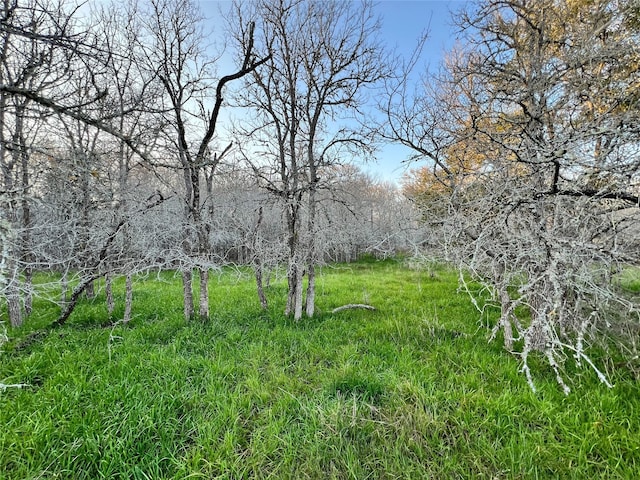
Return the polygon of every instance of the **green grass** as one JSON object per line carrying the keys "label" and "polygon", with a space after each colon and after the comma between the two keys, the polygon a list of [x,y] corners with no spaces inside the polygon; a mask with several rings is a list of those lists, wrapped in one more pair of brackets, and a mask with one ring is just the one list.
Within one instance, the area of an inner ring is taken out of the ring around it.
{"label": "green grass", "polygon": [[640,267],[628,267],[620,273],[617,277],[619,282],[623,289],[632,294],[640,294]]}
{"label": "green grass", "polygon": [[[183,321],[179,281],[168,272],[135,284],[134,320],[128,325],[109,326],[103,294],[80,305],[66,326],[44,334],[32,329],[54,319],[58,311],[41,304],[37,318],[20,331],[9,331],[10,340],[0,357],[0,383],[30,383],[28,388],[0,391],[0,479],[66,478],[70,479],[257,478],[291,479],[470,478],[640,478],[640,387],[624,369],[610,371],[615,387],[607,390],[588,369],[575,371],[572,395],[565,398],[542,361],[536,370],[537,394],[529,390],[516,358],[501,349],[499,341],[488,345],[483,324],[494,319],[480,318],[465,294],[459,292],[455,273],[435,264],[426,271],[409,269],[397,260],[325,267],[317,283],[318,316],[296,323],[281,314],[287,288],[278,280],[267,291],[272,304],[266,313],[260,309],[251,280],[229,270],[211,280],[211,321]],[[370,303],[377,311],[349,310],[331,315],[332,308],[348,303]],[[122,295],[123,285],[116,283],[116,293]]]}

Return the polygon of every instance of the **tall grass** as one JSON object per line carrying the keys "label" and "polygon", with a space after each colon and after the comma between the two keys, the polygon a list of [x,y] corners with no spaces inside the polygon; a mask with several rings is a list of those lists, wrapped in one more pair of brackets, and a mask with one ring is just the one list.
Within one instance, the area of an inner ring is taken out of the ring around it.
{"label": "tall grass", "polygon": [[[456,274],[434,264],[426,271],[408,269],[400,260],[327,266],[317,281],[319,315],[296,323],[282,315],[286,286],[278,280],[269,288],[270,310],[261,311],[250,276],[228,270],[212,281],[210,293],[212,315],[210,321],[183,321],[179,282],[169,273],[139,282],[135,288],[134,320],[129,325],[109,324],[103,297],[83,302],[65,327],[50,331],[12,331],[0,357],[0,383],[29,383],[25,389],[8,389],[0,394],[0,478],[136,479],[191,478],[354,478],[640,478],[640,388],[631,373],[607,363],[615,388],[604,388],[589,370],[575,370],[572,395],[565,397],[541,361],[538,367],[538,393],[533,394],[518,371],[518,360],[500,348],[500,341],[488,345],[484,325],[495,317],[480,318],[465,294],[457,291]],[[374,304],[376,311],[347,310],[331,315],[331,309],[350,302]],[[56,310],[44,311],[33,329],[56,317]]]}

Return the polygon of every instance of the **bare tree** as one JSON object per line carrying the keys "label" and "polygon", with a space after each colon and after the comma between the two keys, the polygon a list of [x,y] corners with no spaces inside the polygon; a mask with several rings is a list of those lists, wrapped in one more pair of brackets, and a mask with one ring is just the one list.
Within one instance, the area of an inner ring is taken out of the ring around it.
{"label": "bare tree", "polygon": [[[110,188],[110,198],[113,210],[112,225],[116,226],[124,219],[135,217],[139,205],[152,197],[157,204],[160,199],[166,200],[159,187],[154,190],[150,181],[151,175],[157,174],[150,159],[156,143],[157,133],[163,130],[166,121],[162,118],[162,107],[158,99],[162,93],[162,88],[154,73],[146,70],[140,58],[139,37],[142,28],[138,3],[131,2],[122,8],[115,5],[104,7],[97,12],[97,29],[105,40],[105,49],[111,53],[105,63],[105,75],[110,85],[110,94],[105,107],[111,128],[122,135],[125,139],[111,136],[108,152],[114,166],[106,172]],[[131,221],[126,221],[121,232],[122,240],[121,255],[112,258],[119,264],[112,266],[105,279],[105,285],[108,309],[110,317],[115,307],[112,286],[113,273],[120,271],[125,274],[125,306],[122,322],[128,322],[131,317],[133,294],[133,276],[141,268],[146,269],[152,266],[162,266],[142,255],[145,261],[139,261],[140,253],[133,250]]]}
{"label": "bare tree", "polygon": [[192,282],[192,269],[197,266],[200,279],[199,313],[200,317],[208,317],[208,274],[211,263],[208,257],[210,248],[208,235],[209,231],[203,211],[205,207],[201,188],[205,169],[212,173],[229,147],[216,154],[209,149],[215,137],[218,119],[224,99],[223,92],[226,85],[250,73],[267,61],[267,57],[257,59],[253,51],[253,26],[249,25],[246,35],[241,65],[236,72],[223,76],[217,81],[212,81],[214,61],[206,50],[206,38],[202,30],[202,17],[195,3],[190,0],[151,0],[141,39],[141,47],[148,69],[155,72],[163,88],[168,127],[165,131],[165,142],[168,153],[176,155],[183,180],[183,194],[184,204],[182,249],[183,257],[182,273],[185,317],[190,318],[194,313]]}
{"label": "bare tree", "polygon": [[[588,346],[597,339],[616,337],[629,328],[637,335],[639,307],[620,286],[615,273],[640,262],[638,194],[640,177],[639,110],[637,106],[640,48],[637,39],[637,9],[632,2],[565,2],[514,0],[487,0],[456,16],[465,33],[468,47],[449,56],[447,68],[438,85],[411,104],[407,99],[391,99],[389,111],[394,136],[433,163],[428,179],[430,194],[423,198],[425,217],[438,232],[446,253],[487,290],[502,312],[491,337],[503,330],[505,348],[519,355],[529,384],[534,388],[527,358],[538,351],[548,362],[565,393],[569,392],[563,365],[571,357],[577,365],[587,364],[607,386],[609,381],[589,356]],[[483,307],[482,296],[476,305]]]}
{"label": "bare tree", "polygon": [[[279,0],[275,2],[259,2],[249,5],[236,4],[232,30],[245,23],[245,18],[255,19],[258,26],[257,49],[272,55],[262,69],[255,71],[239,96],[239,104],[255,110],[255,121],[244,122],[238,133],[244,140],[244,156],[261,180],[263,186],[282,201],[287,233],[288,255],[288,293],[286,313],[299,320],[305,308],[307,316],[313,316],[315,305],[315,267],[319,259],[317,251],[317,212],[318,192],[326,186],[322,177],[324,168],[356,155],[355,150],[366,151],[371,145],[360,131],[353,130],[354,119],[365,100],[365,87],[375,83],[386,73],[383,52],[376,39],[378,26],[369,2],[355,3],[342,1],[320,2]],[[303,280],[306,274],[308,282],[306,299],[303,303]],[[235,37],[242,49],[246,48],[245,35]]]}

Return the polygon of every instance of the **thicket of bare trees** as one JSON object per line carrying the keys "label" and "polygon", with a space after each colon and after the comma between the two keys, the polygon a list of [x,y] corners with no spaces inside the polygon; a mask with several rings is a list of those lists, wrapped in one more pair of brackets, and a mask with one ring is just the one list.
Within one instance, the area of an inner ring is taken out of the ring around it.
{"label": "thicket of bare trees", "polygon": [[[196,3],[190,0],[156,0],[92,6],[52,0],[5,0],[0,11],[0,165],[3,179],[0,188],[0,291],[12,325],[19,326],[31,311],[34,293],[61,305],[57,325],[65,322],[82,296],[94,296],[94,283],[103,277],[109,315],[116,309],[112,281],[120,275],[126,278],[124,322],[131,317],[134,275],[151,269],[170,268],[181,272],[184,289],[184,313],[188,319],[196,313],[195,298],[199,299],[197,315],[208,317],[208,270],[233,261],[254,265],[260,301],[266,306],[263,274],[288,261],[291,288],[289,312],[300,318],[303,274],[309,277],[307,313],[312,315],[314,266],[324,258],[351,259],[364,250],[388,253],[404,246],[395,226],[389,226],[378,197],[385,194],[387,204],[404,202],[395,191],[352,170],[346,176],[336,166],[347,162],[355,149],[368,150],[368,143],[352,121],[336,127],[335,120],[364,104],[362,87],[376,81],[384,71],[375,37],[376,26],[369,4],[296,2],[254,4],[252,12],[239,8],[229,17],[237,48],[238,63],[230,68],[208,45],[225,32],[209,32]],[[269,117],[259,102],[271,98],[275,120],[290,131],[281,137],[237,129],[240,146],[219,135],[218,120],[229,96],[257,109],[260,122]],[[268,139],[270,151],[285,157],[284,169],[265,172],[280,157],[256,159],[256,142]],[[48,272],[50,281],[33,286],[34,271]],[[193,292],[193,271],[198,273],[199,292]]]}
{"label": "thicket of bare trees", "polygon": [[[22,325],[22,306],[28,315],[32,307],[31,279],[34,267],[33,222],[34,212],[33,195],[43,163],[37,144],[51,122],[54,112],[42,110],[41,104],[48,102],[73,111],[80,107],[70,90],[74,82],[79,80],[80,51],[91,48],[92,36],[78,33],[71,42],[71,33],[74,29],[73,12],[61,3],[49,2],[20,2],[3,2],[0,14],[2,25],[2,43],[0,47],[0,165],[2,172],[2,219],[6,231],[3,244],[5,271],[4,295],[7,301],[8,316],[13,326]],[[81,103],[100,97],[99,90],[88,87]]]}
{"label": "thicket of bare trees", "polygon": [[182,226],[182,253],[181,266],[184,295],[184,312],[186,319],[194,315],[192,280],[193,269],[197,268],[199,275],[199,317],[209,317],[208,281],[211,264],[209,257],[211,225],[207,215],[207,201],[213,193],[202,188],[203,184],[209,186],[219,164],[231,146],[217,152],[212,148],[226,85],[251,73],[270,58],[270,53],[266,51],[261,59],[254,54],[254,24],[247,24],[243,39],[242,57],[237,69],[213,81],[213,60],[206,50],[206,37],[202,29],[202,19],[194,3],[188,0],[150,0],[149,11],[144,13],[143,29],[141,45],[141,56],[146,69],[154,72],[162,87],[164,127],[162,131],[164,147],[167,155],[178,159],[178,168],[184,181],[181,191],[184,207]]}
{"label": "thicket of bare trees", "polygon": [[[307,316],[313,316],[315,305],[315,268],[321,258],[319,243],[320,228],[319,207],[322,194],[333,182],[331,166],[347,163],[353,157],[371,150],[365,129],[355,121],[366,101],[364,89],[387,75],[388,69],[382,61],[383,51],[377,40],[378,25],[369,2],[311,2],[296,0],[279,0],[236,4],[233,30],[241,33],[236,39],[242,50],[246,49],[247,38],[242,25],[257,25],[256,50],[271,54],[269,60],[249,77],[238,99],[239,104],[252,110],[252,118],[237,129],[246,162],[251,166],[261,186],[277,198],[282,207],[286,220],[288,256],[288,299],[285,313],[300,319],[304,310]],[[303,303],[303,280],[307,277],[306,296]]]}
{"label": "thicket of bare trees", "polygon": [[588,356],[588,346],[606,339],[625,340],[631,359],[638,359],[635,343],[639,330],[639,304],[621,287],[618,274],[640,262],[640,136],[640,74],[639,11],[637,2],[617,1],[486,0],[456,16],[466,43],[448,57],[444,71],[419,98],[400,97],[401,85],[392,92],[389,114],[394,136],[430,161],[431,166],[408,182],[409,191],[424,210],[423,215],[449,259],[456,261],[463,271],[484,286],[500,309],[501,316],[491,335],[503,332],[505,348],[519,355],[528,381],[534,387],[527,359],[538,352],[555,371],[559,385],[569,393],[564,367],[568,359],[592,367],[605,384],[609,381]]}

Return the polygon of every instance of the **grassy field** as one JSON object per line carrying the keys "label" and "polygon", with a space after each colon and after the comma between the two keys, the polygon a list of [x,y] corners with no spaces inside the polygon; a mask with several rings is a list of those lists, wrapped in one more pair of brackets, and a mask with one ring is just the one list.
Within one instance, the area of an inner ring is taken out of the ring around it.
{"label": "grassy field", "polygon": [[[630,373],[601,360],[615,386],[607,390],[589,370],[573,371],[572,393],[565,397],[542,362],[536,366],[537,394],[532,392],[519,372],[518,359],[502,350],[500,339],[488,345],[486,325],[493,318],[481,318],[464,293],[457,292],[456,275],[437,265],[424,272],[407,268],[400,260],[325,267],[318,281],[318,317],[296,323],[282,316],[285,286],[282,280],[273,283],[268,292],[272,305],[266,313],[260,309],[250,277],[230,270],[213,279],[210,289],[212,318],[208,321],[183,321],[179,281],[168,274],[139,282],[135,288],[134,320],[128,325],[109,326],[103,295],[80,305],[66,326],[49,331],[36,329],[55,318],[57,311],[36,305],[43,312],[21,331],[9,331],[10,340],[0,355],[0,383],[29,383],[29,388],[0,390],[0,479],[56,479],[271,478],[275,479],[562,478],[640,478],[640,387]],[[370,303],[377,311],[349,310],[331,315],[332,308],[349,303]]]}

